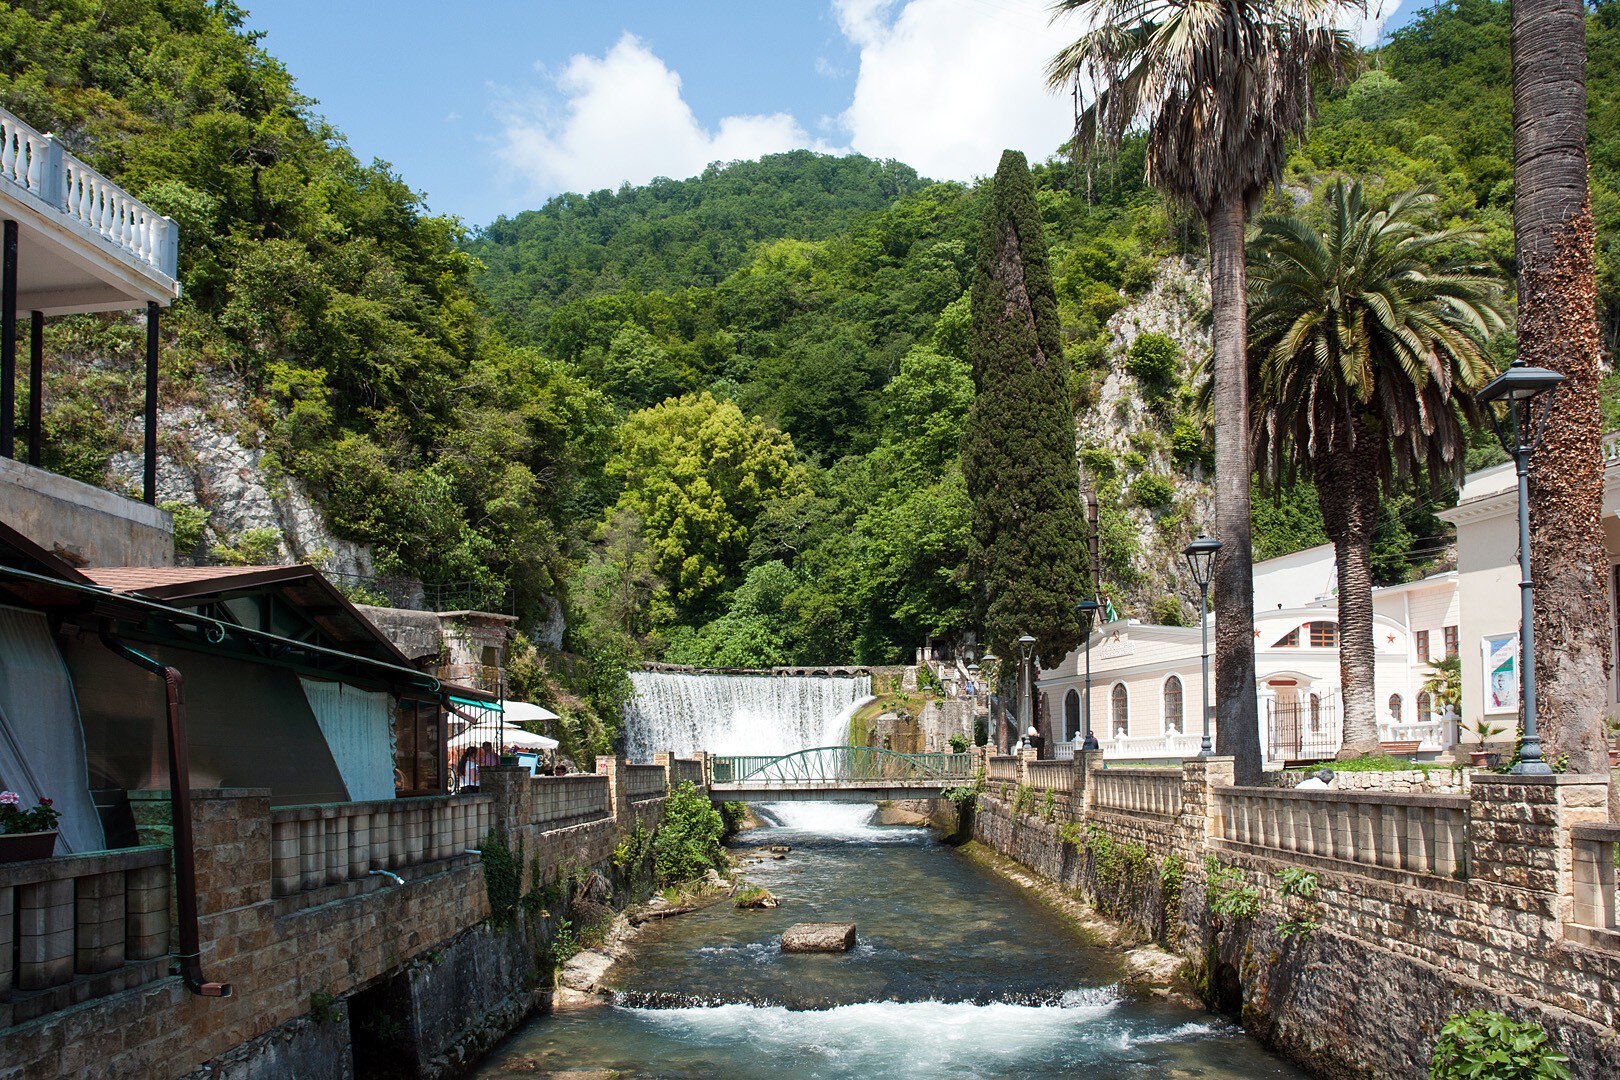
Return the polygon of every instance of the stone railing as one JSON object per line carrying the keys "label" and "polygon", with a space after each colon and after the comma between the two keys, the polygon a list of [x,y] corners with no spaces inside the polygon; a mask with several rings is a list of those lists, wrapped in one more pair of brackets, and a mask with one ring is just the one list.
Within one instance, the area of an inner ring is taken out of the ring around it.
{"label": "stone railing", "polygon": [[169,946],[170,854],[164,846],[127,849],[0,865],[0,1027],[41,1016],[76,1003],[138,985],[166,975]]}
{"label": "stone railing", "polygon": [[455,857],[476,849],[493,825],[493,796],[482,794],[296,806],[272,811],[272,887],[275,895],[282,896],[367,877],[372,871],[393,871]]}
{"label": "stone railing", "polygon": [[676,759],[672,764],[671,786],[677,786],[683,782],[690,782],[695,786],[700,787],[704,785],[703,767],[701,761],[697,759]]}
{"label": "stone railing", "polygon": [[1468,815],[1469,797],[1458,795],[1405,795],[1375,792],[1304,791],[1238,787],[1215,789],[1220,811],[1221,837],[1227,842],[1409,873],[1458,878],[1467,877]]}
{"label": "stone railing", "polygon": [[534,799],[534,811],[529,823],[550,828],[559,828],[606,819],[611,815],[610,784],[606,776],[587,774],[532,778],[531,782]]}
{"label": "stone railing", "polygon": [[1089,780],[1094,786],[1094,804],[1096,809],[1131,814],[1150,814],[1162,817],[1174,817],[1181,812],[1183,795],[1183,777],[1180,769],[1124,769],[1108,768],[1091,772]]}
{"label": "stone railing", "polygon": [[1019,778],[1019,761],[1017,757],[1008,755],[991,755],[988,759],[986,774],[987,780],[1017,783]]}
{"label": "stone railing", "polygon": [[1030,787],[1038,790],[1071,791],[1074,785],[1075,769],[1071,761],[1039,760],[1026,763],[1026,782]]}
{"label": "stone railing", "polygon": [[1572,828],[1574,887],[1573,922],[1591,930],[1608,932],[1598,935],[1592,943],[1620,949],[1620,906],[1617,902],[1616,851],[1620,841],[1620,825],[1602,824],[1579,824]]}
{"label": "stone railing", "polygon": [[12,114],[0,108],[0,180],[22,190],[46,206],[63,214],[73,225],[172,280],[177,278],[178,230],[175,222],[152,209],[64,149],[54,136],[42,134]]}
{"label": "stone railing", "polygon": [[647,799],[664,797],[667,793],[667,776],[665,768],[660,765],[627,765],[627,790],[631,801],[642,801]]}

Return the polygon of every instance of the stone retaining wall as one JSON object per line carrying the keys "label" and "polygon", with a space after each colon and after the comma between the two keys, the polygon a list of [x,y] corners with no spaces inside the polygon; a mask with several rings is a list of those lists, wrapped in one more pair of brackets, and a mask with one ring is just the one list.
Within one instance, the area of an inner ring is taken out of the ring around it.
{"label": "stone retaining wall", "polygon": [[[383,1015],[399,1032],[382,1050],[399,1052],[406,1075],[451,1076],[513,1028],[538,1004],[533,987],[556,920],[545,912],[517,911],[493,921],[483,859],[476,850],[431,849],[432,858],[395,868],[403,885],[373,872],[332,874],[286,895],[276,895],[270,793],[256,789],[213,789],[193,792],[202,969],[208,979],[231,984],[231,997],[198,997],[173,974],[0,1031],[0,1079],[178,1077],[193,1073],[236,1080],[291,1076],[306,1080],[346,1080],[354,1074],[349,1048],[370,1026],[350,1019]],[[611,877],[614,847],[636,826],[654,830],[663,817],[662,796],[630,801],[623,759],[609,759],[604,777],[531,778],[524,769],[489,767],[482,772],[482,795],[455,797],[490,810],[493,832],[520,858],[519,888],[525,892],[554,886],[572,871],[594,868]],[[168,803],[145,800],[148,815]]]}
{"label": "stone retaining wall", "polygon": [[[1212,1005],[1225,1007],[1261,1038],[1324,1076],[1423,1076],[1439,1029],[1451,1014],[1480,1006],[1541,1023],[1578,1078],[1620,1075],[1620,940],[1613,931],[1574,924],[1576,827],[1607,817],[1603,777],[1474,775],[1466,797],[1356,791],[1311,793],[1310,803],[1330,810],[1334,827],[1306,834],[1297,819],[1292,834],[1284,817],[1300,808],[1274,790],[1233,788],[1230,759],[1194,759],[1183,764],[1181,808],[1172,816],[1098,808],[1095,755],[1081,755],[1075,763],[1075,815],[1055,820],[1014,809],[1011,784],[988,785],[971,818],[972,837],[1056,882],[1089,895],[1099,907],[1184,954],[1192,978]],[[1228,885],[1255,889],[1258,910],[1248,918],[1212,914],[1205,859],[1214,858]],[[1456,803],[1466,811],[1457,821],[1461,859],[1449,864],[1420,855],[1434,850],[1433,817]],[[1280,871],[1290,867],[1314,871],[1318,891],[1312,899],[1287,894]],[[1100,840],[1087,838],[1093,830],[1111,846],[1109,872],[1099,874]],[[1168,885],[1162,875],[1171,855],[1180,859],[1180,884]],[[1066,819],[1080,824],[1078,845],[1058,839]]]}

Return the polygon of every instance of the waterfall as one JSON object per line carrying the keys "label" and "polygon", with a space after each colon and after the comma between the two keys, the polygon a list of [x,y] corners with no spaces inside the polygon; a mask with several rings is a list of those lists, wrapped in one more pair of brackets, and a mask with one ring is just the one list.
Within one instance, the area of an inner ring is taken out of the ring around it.
{"label": "waterfall", "polygon": [[653,753],[668,750],[685,757],[700,749],[723,754],[782,754],[805,748],[846,744],[850,717],[871,695],[870,676],[839,677],[760,674],[737,675],[631,672],[636,693],[624,714],[627,748],[631,760],[648,761]]}

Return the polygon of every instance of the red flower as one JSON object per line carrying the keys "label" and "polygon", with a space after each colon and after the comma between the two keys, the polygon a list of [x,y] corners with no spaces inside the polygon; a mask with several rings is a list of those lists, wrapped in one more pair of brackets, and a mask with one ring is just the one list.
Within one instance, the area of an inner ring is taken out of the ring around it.
{"label": "red flower", "polygon": [[47,797],[41,797],[39,800],[39,805],[48,807],[53,805],[53,801]]}

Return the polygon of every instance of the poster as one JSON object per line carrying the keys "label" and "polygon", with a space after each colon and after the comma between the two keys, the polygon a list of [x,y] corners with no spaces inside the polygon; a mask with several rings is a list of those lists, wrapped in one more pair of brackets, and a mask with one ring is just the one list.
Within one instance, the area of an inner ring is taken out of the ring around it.
{"label": "poster", "polygon": [[1485,713],[1517,713],[1519,706],[1518,650],[1518,633],[1485,636],[1482,641]]}

